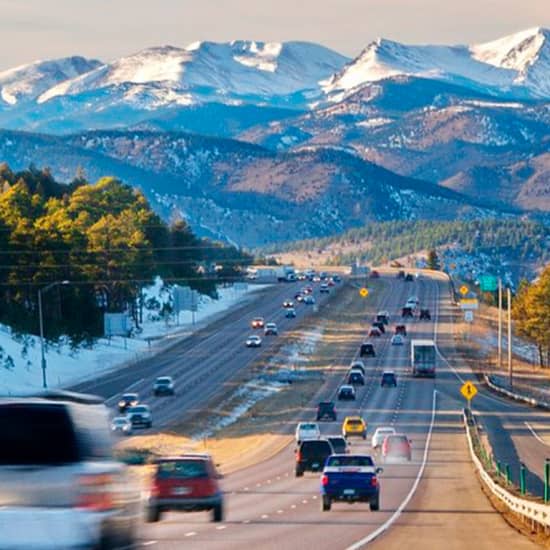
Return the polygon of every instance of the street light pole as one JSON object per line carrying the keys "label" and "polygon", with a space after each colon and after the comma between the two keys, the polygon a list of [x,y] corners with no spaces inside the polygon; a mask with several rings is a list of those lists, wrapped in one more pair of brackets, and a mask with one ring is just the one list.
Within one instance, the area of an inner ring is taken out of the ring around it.
{"label": "street light pole", "polygon": [[47,387],[47,379],[46,374],[47,366],[45,354],[44,331],[43,315],[42,304],[42,294],[46,292],[55,286],[59,284],[66,285],[70,283],[67,279],[63,281],[58,281],[51,283],[43,288],[38,290],[38,299],[39,319],[39,323],[41,346],[41,362],[42,374],[43,388],[46,389]]}

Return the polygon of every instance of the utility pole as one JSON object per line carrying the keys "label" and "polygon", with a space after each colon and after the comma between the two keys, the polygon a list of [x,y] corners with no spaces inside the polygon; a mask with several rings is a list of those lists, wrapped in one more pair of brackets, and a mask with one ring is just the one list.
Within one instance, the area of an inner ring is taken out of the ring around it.
{"label": "utility pole", "polygon": [[510,389],[513,389],[514,385],[514,381],[512,369],[512,292],[508,286],[506,296],[508,299],[508,371],[510,378]]}
{"label": "utility pole", "polygon": [[502,369],[502,281],[499,276],[498,283],[498,370],[501,371]]}

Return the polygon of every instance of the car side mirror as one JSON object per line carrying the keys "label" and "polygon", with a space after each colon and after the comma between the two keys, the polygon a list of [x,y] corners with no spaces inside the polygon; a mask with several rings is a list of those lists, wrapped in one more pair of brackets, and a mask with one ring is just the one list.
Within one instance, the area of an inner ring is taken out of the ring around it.
{"label": "car side mirror", "polygon": [[375,474],[379,474],[383,473],[384,469],[382,467],[378,467],[379,468],[376,468],[375,472],[377,473]]}

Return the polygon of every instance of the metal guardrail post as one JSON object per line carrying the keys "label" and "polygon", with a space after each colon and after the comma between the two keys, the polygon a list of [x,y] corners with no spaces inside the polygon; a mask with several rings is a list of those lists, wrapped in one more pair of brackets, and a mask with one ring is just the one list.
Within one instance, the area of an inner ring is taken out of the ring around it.
{"label": "metal guardrail post", "polygon": [[526,467],[524,463],[520,463],[520,491],[521,495],[525,495],[526,493]]}
{"label": "metal guardrail post", "polygon": [[505,466],[506,476],[506,480],[508,485],[510,485],[512,482],[511,473],[511,469],[509,464],[506,464]]}
{"label": "metal guardrail post", "polygon": [[549,502],[550,498],[550,459],[546,457],[545,461],[544,472],[544,501],[546,505]]}
{"label": "metal guardrail post", "polygon": [[502,475],[502,471],[501,462],[497,460],[496,464],[496,468],[497,474],[499,477]]}

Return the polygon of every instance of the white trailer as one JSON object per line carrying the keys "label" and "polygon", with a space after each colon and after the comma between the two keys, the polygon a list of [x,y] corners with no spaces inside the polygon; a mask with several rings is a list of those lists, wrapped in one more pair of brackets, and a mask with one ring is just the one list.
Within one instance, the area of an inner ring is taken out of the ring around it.
{"label": "white trailer", "polygon": [[418,339],[415,340],[411,340],[411,365],[412,375],[415,377],[421,376],[430,377],[435,377],[436,373],[436,346],[434,340],[422,339],[424,340]]}

